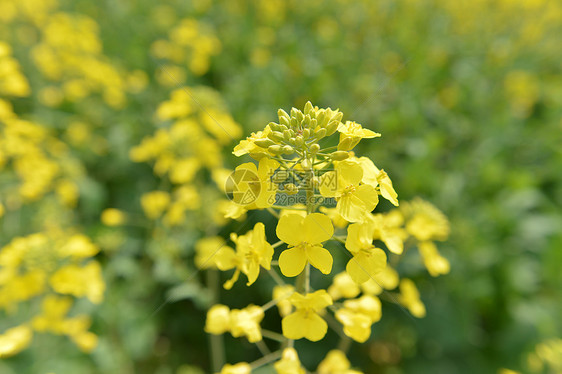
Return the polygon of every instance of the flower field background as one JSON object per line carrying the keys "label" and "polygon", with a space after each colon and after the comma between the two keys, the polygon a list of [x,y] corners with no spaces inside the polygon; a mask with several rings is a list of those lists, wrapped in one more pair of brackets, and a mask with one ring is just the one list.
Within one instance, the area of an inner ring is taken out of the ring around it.
{"label": "flower field background", "polygon": [[[125,1],[0,0],[0,373],[127,373],[190,374],[219,372],[223,363],[256,362],[263,353],[245,338],[206,333],[207,311],[217,302],[235,308],[270,303],[274,280],[262,273],[250,288],[245,279],[222,287],[233,275],[211,267],[207,257],[226,243],[237,247],[253,230],[275,244],[277,223],[269,212],[242,209],[227,198],[225,182],[233,169],[252,160],[237,148],[252,134],[279,120],[278,109],[304,108],[308,100],[321,108],[338,108],[344,116],[381,135],[380,139],[365,139],[348,148],[387,171],[404,212],[432,204],[448,218],[448,239],[439,243],[440,266],[429,267],[416,250],[404,251],[396,270],[412,282],[380,295],[383,311],[364,344],[349,343],[347,355],[352,367],[365,373],[562,373],[562,63],[562,3],[545,0],[459,0],[295,1],[267,0]],[[321,342],[296,342],[300,361],[309,371],[324,374],[357,373],[348,368],[315,368],[340,339],[332,328]],[[393,214],[395,197],[387,190],[377,207],[377,213]],[[344,271],[347,258],[342,250],[332,250],[334,275]],[[261,322],[262,328],[279,332],[281,317],[269,312]],[[404,302],[409,284],[418,289],[425,315],[417,304]],[[314,269],[313,279],[330,293],[331,281]],[[254,373],[286,373],[269,364],[257,368]]]}

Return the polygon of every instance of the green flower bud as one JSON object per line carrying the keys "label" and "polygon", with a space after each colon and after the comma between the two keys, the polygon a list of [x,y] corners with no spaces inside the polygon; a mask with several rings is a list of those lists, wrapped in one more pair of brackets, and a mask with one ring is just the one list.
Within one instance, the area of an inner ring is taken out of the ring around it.
{"label": "green flower bud", "polygon": [[311,122],[311,118],[308,114],[304,116],[303,122],[303,126],[306,127],[310,127]]}
{"label": "green flower bud", "polygon": [[298,147],[302,147],[304,143],[304,139],[302,135],[297,135],[297,137],[295,139],[295,145]]}
{"label": "green flower bud", "polygon": [[289,141],[289,140],[292,136],[295,133],[291,130],[285,130],[283,133],[283,137],[285,141]]}
{"label": "green flower bud", "polygon": [[315,154],[319,152],[320,150],[320,145],[316,143],[314,143],[309,147],[309,151],[311,154]]}
{"label": "green flower bud", "polygon": [[282,119],[280,118],[285,118],[290,119],[290,115],[282,109],[279,109],[278,112],[278,116],[280,121]]}
{"label": "green flower bud", "polygon": [[302,123],[304,119],[304,114],[302,112],[298,111],[296,116],[298,123]]}
{"label": "green flower bud", "polygon": [[339,126],[340,122],[335,120],[331,120],[325,128],[326,130],[326,135],[329,136],[330,136],[335,133]]}
{"label": "green flower bud", "polygon": [[288,143],[292,144],[295,144],[296,139],[295,137],[291,137],[288,142]]}
{"label": "green flower bud", "polygon": [[314,134],[317,139],[320,139],[326,136],[327,131],[326,128],[321,128],[314,133],[316,134]]}
{"label": "green flower bud", "polygon": [[288,178],[289,174],[287,170],[280,170],[273,175],[272,180],[274,183],[279,184],[283,182]]}
{"label": "green flower bud", "polygon": [[299,122],[296,117],[291,117],[291,122],[290,120],[291,127],[290,125],[291,129],[296,129],[298,126]]}
{"label": "green flower bud", "polygon": [[349,153],[345,151],[335,151],[330,154],[331,159],[335,161],[341,161],[346,159],[349,157]]}
{"label": "green flower bud", "polygon": [[276,130],[278,131],[279,124],[278,124],[274,122],[270,122],[268,125],[270,129],[275,131]]}
{"label": "green flower bud", "polygon": [[312,103],[309,101],[307,101],[306,105],[305,103],[304,112],[305,114],[309,114],[314,109]]}
{"label": "green flower bud", "polygon": [[286,145],[282,147],[282,152],[285,154],[289,155],[293,153],[294,153],[294,148],[292,146]]}
{"label": "green flower bud", "polygon": [[254,141],[254,145],[255,144],[260,147],[265,148],[266,148],[276,143],[270,139],[266,139],[268,138],[264,139],[258,139]]}
{"label": "green flower bud", "polygon": [[283,140],[284,138],[283,133],[278,131],[272,131],[268,136],[268,138],[276,142],[279,142]]}
{"label": "green flower bud", "polygon": [[272,145],[268,147],[268,151],[276,155],[281,155],[279,154],[283,153],[283,150],[281,145]]}
{"label": "green flower bud", "polygon": [[302,168],[305,170],[310,170],[312,167],[311,161],[308,159],[304,159],[301,163]]}
{"label": "green flower bud", "polygon": [[282,125],[289,129],[290,126],[290,118],[288,117],[279,117],[280,123]]}
{"label": "green flower bud", "polygon": [[308,138],[310,137],[310,129],[307,128],[303,130],[302,135],[303,137],[307,139]]}
{"label": "green flower bud", "polygon": [[327,119],[326,114],[324,110],[323,110],[317,114],[316,119],[319,126],[324,127],[325,127],[327,123]]}
{"label": "green flower bud", "polygon": [[317,126],[317,120],[313,118],[312,120],[311,118],[310,125],[309,127],[312,129],[315,129]]}
{"label": "green flower bud", "polygon": [[292,108],[291,109],[290,115],[291,119],[294,118],[296,119],[297,118],[297,114],[299,111],[295,108],[294,107]]}

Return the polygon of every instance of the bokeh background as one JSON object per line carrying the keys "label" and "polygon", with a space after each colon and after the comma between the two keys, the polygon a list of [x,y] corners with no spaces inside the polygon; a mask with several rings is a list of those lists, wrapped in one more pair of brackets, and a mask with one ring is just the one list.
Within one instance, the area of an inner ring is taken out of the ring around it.
{"label": "bokeh background", "polygon": [[[69,315],[89,315],[96,338],[57,331],[35,332],[29,346],[16,355],[0,359],[0,373],[141,373],[180,374],[212,372],[207,337],[203,330],[206,309],[217,299],[229,305],[267,302],[271,283],[217,292],[218,274],[198,272],[194,262],[196,240],[211,234],[227,238],[230,231],[272,219],[257,212],[234,222],[221,217],[220,171],[248,161],[236,159],[230,152],[238,140],[276,120],[277,108],[302,107],[307,100],[321,107],[340,108],[345,117],[382,134],[382,139],[362,142],[356,152],[370,157],[390,174],[400,199],[409,200],[418,196],[433,203],[450,218],[451,236],[439,249],[451,261],[451,273],[432,279],[414,258],[404,265],[419,286],[428,316],[413,320],[396,306],[388,303],[367,344],[353,346],[349,359],[367,373],[495,373],[505,368],[523,372],[562,373],[562,52],[562,2],[545,0],[360,0],[296,1],[268,0],[124,1],[0,0],[0,334],[41,314],[44,298],[56,292],[46,286],[31,292],[33,278],[14,278],[16,273],[51,272],[71,261],[99,263],[101,271],[68,280],[77,285]],[[228,362],[250,361],[260,356],[252,345],[225,336]],[[73,257],[59,254],[60,245],[78,237],[97,249]],[[329,338],[300,355],[303,363],[316,363],[332,343]],[[199,122],[198,135],[170,131],[170,118]],[[15,247],[32,253],[16,264],[9,259]],[[230,129],[227,137],[207,117],[210,113]],[[176,165],[187,154],[198,162]],[[103,301],[93,296],[101,289]]]}

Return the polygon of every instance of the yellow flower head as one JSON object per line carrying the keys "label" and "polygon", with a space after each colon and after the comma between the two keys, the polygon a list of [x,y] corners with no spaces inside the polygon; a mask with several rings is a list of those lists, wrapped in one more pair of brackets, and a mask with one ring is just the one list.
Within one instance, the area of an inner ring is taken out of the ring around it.
{"label": "yellow flower head", "polygon": [[382,136],[380,134],[364,128],[359,124],[355,122],[351,121],[346,121],[346,123],[339,126],[338,130],[340,133],[340,137],[338,146],[338,150],[344,151],[348,151],[352,149],[359,143],[361,139],[368,138],[373,138]]}
{"label": "yellow flower head", "polygon": [[294,348],[285,348],[282,354],[282,358],[277,362],[274,365],[277,374],[305,374],[306,372],[304,368],[301,365],[297,352]]}
{"label": "yellow flower head", "polygon": [[214,237],[209,237],[203,238],[197,241],[195,245],[195,262],[196,266],[200,269],[216,268],[216,256],[220,250],[225,246],[225,240],[221,237],[216,236]]}
{"label": "yellow flower head", "polygon": [[153,191],[143,195],[141,198],[141,205],[144,212],[146,216],[150,219],[156,219],[161,216],[164,211],[170,203],[170,196],[168,192],[162,191]]}
{"label": "yellow flower head", "polygon": [[274,252],[273,247],[266,241],[265,232],[265,227],[262,222],[258,222],[253,229],[241,236],[232,233],[231,237],[232,241],[236,243],[236,252],[232,249],[228,247],[224,247],[220,248],[215,256],[215,261],[219,269],[224,271],[229,269],[236,268],[233,278],[225,284],[225,288],[229,289],[236,281],[240,272],[244,273],[248,278],[247,286],[255,283],[260,271],[260,266],[268,270],[270,269],[272,257]]}
{"label": "yellow flower head", "polygon": [[346,335],[358,342],[362,343],[368,340],[370,336],[371,332],[371,327],[372,323],[369,317],[361,313],[358,313],[346,308],[342,308],[337,311],[335,315],[337,320],[344,325],[343,331]]}
{"label": "yellow flower head", "polygon": [[26,325],[22,325],[8,329],[5,333],[0,334],[0,358],[4,358],[12,356],[20,352],[29,346],[31,342],[33,334],[31,329]]}
{"label": "yellow flower head", "polygon": [[223,367],[220,373],[221,374],[250,374],[252,370],[251,371],[251,367],[248,363],[244,362],[242,362],[234,365],[226,364]]}
{"label": "yellow flower head", "polygon": [[404,247],[404,242],[408,236],[407,232],[402,228],[403,218],[398,210],[394,210],[386,214],[369,215],[368,221],[372,226],[373,238],[384,242],[390,252],[397,254],[402,254]]}
{"label": "yellow flower head", "polygon": [[443,213],[430,203],[418,198],[401,207],[401,210],[405,217],[406,221],[406,230],[419,241],[438,240],[445,240],[449,234],[449,223],[446,217]]}
{"label": "yellow flower head", "polygon": [[268,135],[272,132],[269,126],[266,126],[264,130],[253,133],[248,137],[244,140],[241,140],[239,144],[234,148],[233,154],[238,157],[243,155],[248,154],[254,159],[258,160],[266,156],[270,155],[266,147],[261,147],[255,143],[256,141],[268,139]]}
{"label": "yellow flower head", "polygon": [[435,277],[439,275],[449,273],[450,269],[450,264],[448,260],[440,254],[436,246],[433,242],[428,241],[424,242],[420,242],[418,247],[424,264],[431,276]]}
{"label": "yellow flower head", "polygon": [[366,157],[361,157],[352,159],[356,161],[362,166],[363,174],[362,182],[373,186],[374,187],[379,187],[379,191],[382,196],[396,206],[398,206],[397,194],[393,187],[392,181],[384,170],[379,170],[375,165],[372,160]]}
{"label": "yellow flower head", "polygon": [[420,318],[424,317],[426,314],[426,310],[424,305],[420,299],[418,290],[413,281],[409,279],[403,279],[400,283],[400,289],[399,302],[407,308],[413,316]]}
{"label": "yellow flower head", "polygon": [[231,323],[230,316],[230,309],[226,305],[217,304],[212,306],[207,313],[207,315],[205,327],[205,331],[208,333],[218,335],[222,334],[230,330]]}
{"label": "yellow flower head", "polygon": [[299,275],[304,269],[308,261],[313,266],[325,274],[330,274],[332,267],[333,259],[329,251],[322,247],[321,243],[330,239],[333,235],[334,229],[330,219],[326,215],[318,213],[313,213],[304,217],[295,214],[291,214],[281,217],[276,230],[278,238],[289,245],[289,249],[282,252],[279,258],[279,266],[282,273],[288,277],[293,277]]}
{"label": "yellow flower head", "polygon": [[341,272],[334,277],[332,285],[328,288],[328,292],[334,301],[341,298],[352,298],[358,296],[361,290],[358,285],[351,277],[347,272]]}
{"label": "yellow flower head", "polygon": [[103,211],[101,215],[101,221],[104,225],[109,226],[119,226],[125,223],[126,221],[126,215],[121,211],[117,209],[113,208],[108,208]]}
{"label": "yellow flower head", "polygon": [[230,313],[231,324],[230,328],[232,336],[235,337],[246,336],[249,342],[255,343],[256,342],[262,340],[261,330],[259,325],[264,317],[264,313],[261,307],[253,305],[251,305],[241,310],[232,310]]}
{"label": "yellow flower head", "polygon": [[371,184],[361,184],[363,174],[363,170],[360,164],[351,160],[346,160],[337,163],[334,171],[330,171],[323,174],[320,180],[320,193],[325,197],[335,197],[337,201],[336,211],[346,220],[350,222],[359,222],[364,220],[366,214],[371,212],[375,208],[378,203],[378,192]]}
{"label": "yellow flower head", "polygon": [[259,162],[258,168],[254,163],[245,163],[237,167],[232,175],[227,179],[226,190],[232,194],[233,201],[248,210],[255,209],[261,209],[270,207],[274,204],[277,191],[277,185],[271,181],[271,177],[280,164],[277,161],[266,158],[262,158]]}
{"label": "yellow flower head", "polygon": [[296,309],[296,311],[282,319],[282,327],[283,335],[290,339],[298,339],[305,338],[311,341],[319,341],[324,337],[327,331],[327,324],[318,313],[328,306],[332,304],[332,300],[328,293],[324,290],[318,290],[318,291],[304,295],[295,292],[290,298],[290,301]]}
{"label": "yellow flower head", "polygon": [[344,352],[337,350],[331,350],[326,356],[320,363],[317,369],[318,374],[362,374],[361,372],[350,369],[351,365]]}
{"label": "yellow flower head", "polygon": [[348,227],[348,234],[345,245],[348,250],[353,254],[353,258],[349,260],[346,270],[353,280],[358,283],[363,283],[371,279],[386,267],[386,255],[383,250],[372,245],[372,232],[370,224],[353,224]]}
{"label": "yellow flower head", "polygon": [[291,302],[290,303],[289,298],[294,292],[294,287],[291,285],[285,285],[281,286],[275,286],[273,290],[273,300],[278,300],[277,307],[281,316],[284,317],[292,313],[293,309]]}

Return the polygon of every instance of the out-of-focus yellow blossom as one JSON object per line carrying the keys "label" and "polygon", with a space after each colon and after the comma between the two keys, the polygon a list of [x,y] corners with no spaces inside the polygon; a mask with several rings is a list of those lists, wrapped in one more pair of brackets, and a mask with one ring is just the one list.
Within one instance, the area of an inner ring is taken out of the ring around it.
{"label": "out-of-focus yellow blossom", "polygon": [[408,235],[406,231],[402,226],[404,221],[402,216],[399,211],[394,210],[385,214],[377,214],[369,216],[368,222],[371,226],[373,234],[373,238],[376,240],[381,240],[386,245],[390,252],[400,255],[404,248],[404,241],[407,239]]}
{"label": "out-of-focus yellow blossom", "polygon": [[59,293],[72,295],[78,297],[82,297],[86,296],[91,302],[98,304],[102,301],[105,288],[101,273],[101,267],[98,262],[93,261],[82,267],[74,264],[63,266],[50,277],[49,282],[52,288]]}
{"label": "out-of-focus yellow blossom", "polygon": [[3,204],[2,203],[1,201],[0,204],[0,218],[2,218],[3,217],[5,213],[5,209]]}
{"label": "out-of-focus yellow blossom", "polygon": [[262,308],[258,306],[252,305],[240,310],[236,309],[230,310],[227,306],[218,304],[212,307],[208,312],[205,327],[206,332],[217,335],[230,331],[233,337],[237,337],[246,336],[250,342],[256,342],[262,340],[261,330],[259,325],[264,316]]}
{"label": "out-of-focus yellow blossom", "polygon": [[375,188],[369,184],[360,184],[363,176],[363,170],[358,162],[345,160],[337,163],[334,171],[330,171],[322,175],[320,182],[320,193],[325,197],[335,197],[337,201],[336,211],[346,220],[352,222],[356,222],[363,221],[366,215],[374,209],[378,203],[378,194]]}
{"label": "out-of-focus yellow blossom", "polygon": [[223,247],[217,252],[215,261],[218,268],[224,271],[236,268],[235,272],[232,278],[225,283],[224,287],[229,290],[238,278],[240,272],[244,273],[248,279],[247,285],[249,286],[255,282],[260,272],[260,266],[268,270],[271,268],[271,262],[274,251],[273,247],[266,241],[265,232],[265,226],[259,221],[254,227],[254,229],[249,231],[245,235],[237,236],[235,233],[231,234],[231,239],[236,245],[236,252],[231,248],[227,247]]}
{"label": "out-of-focus yellow blossom", "polygon": [[282,319],[282,327],[283,335],[290,339],[298,339],[305,338],[311,341],[319,341],[324,337],[327,331],[327,324],[319,314],[328,306],[332,304],[332,300],[328,293],[324,290],[319,290],[305,295],[299,293],[295,293],[288,299],[296,309],[293,313],[287,316]]}
{"label": "out-of-focus yellow blossom", "polygon": [[206,237],[201,239],[196,242],[195,247],[196,254],[195,255],[195,262],[196,266],[200,269],[216,268],[215,260],[215,256],[221,248],[225,247],[225,240],[221,237],[216,236],[214,237]]}
{"label": "out-of-focus yellow blossom", "polygon": [[203,75],[208,71],[211,57],[218,54],[221,48],[221,43],[209,26],[198,20],[191,18],[185,18],[180,21],[178,25],[169,32],[169,40],[158,40],[153,43],[151,47],[151,54],[157,58],[167,60],[178,64],[183,63],[187,65],[192,73],[196,75]]}
{"label": "out-of-focus yellow blossom", "polygon": [[418,247],[424,264],[431,276],[435,277],[442,274],[447,274],[450,270],[450,265],[448,260],[442,256],[441,256],[434,243],[429,241],[419,243]]}
{"label": "out-of-focus yellow blossom", "polygon": [[330,208],[322,206],[319,210],[323,213],[327,215],[332,221],[334,225],[334,227],[339,228],[344,228],[348,225],[348,221],[347,221],[339,214],[337,209],[335,208]]}
{"label": "out-of-focus yellow blossom", "polygon": [[221,374],[249,374],[252,372],[251,367],[248,363],[244,362],[242,362],[234,365],[226,364],[223,367],[220,373]]}
{"label": "out-of-focus yellow blossom", "polygon": [[9,44],[0,40],[0,95],[9,96],[24,97],[30,95],[30,90],[29,83],[21,71],[21,68],[17,60],[12,57],[12,50]]}
{"label": "out-of-focus yellow blossom", "polygon": [[344,326],[344,332],[346,335],[359,342],[364,342],[370,337],[372,324],[380,320],[381,316],[381,304],[379,299],[373,296],[365,295],[358,299],[354,300],[346,300],[343,307],[336,312],[336,317]]}
{"label": "out-of-focus yellow blossom", "polygon": [[351,369],[351,365],[344,352],[340,350],[331,350],[326,356],[320,363],[317,369],[318,374],[362,374],[362,372]]}
{"label": "out-of-focus yellow blossom", "polygon": [[245,218],[247,210],[243,207],[230,200],[220,200],[217,204],[217,208],[222,217],[227,218],[236,219],[236,220]]}
{"label": "out-of-focus yellow blossom", "polygon": [[285,285],[281,286],[275,286],[273,289],[272,300],[278,300],[277,305],[280,314],[283,318],[293,312],[293,308],[289,298],[295,291],[293,285]]}
{"label": "out-of-focus yellow blossom", "polygon": [[252,305],[240,310],[231,310],[230,315],[231,322],[230,330],[233,337],[246,336],[249,342],[255,343],[256,342],[262,340],[261,329],[259,324],[263,319],[264,313],[261,307],[253,305]]}
{"label": "out-of-focus yellow blossom", "polygon": [[355,282],[359,283],[363,283],[369,280],[386,267],[386,254],[382,249],[374,247],[372,243],[372,233],[370,224],[356,224],[349,225],[347,232],[348,233],[345,244],[346,248],[353,254],[353,258],[350,259],[346,267],[346,271]]}
{"label": "out-of-focus yellow blossom", "polygon": [[168,192],[164,191],[153,191],[145,194],[141,198],[141,205],[146,216],[151,219],[156,219],[161,216],[170,203],[170,196]]}
{"label": "out-of-focus yellow blossom", "polygon": [[306,372],[304,368],[301,365],[297,352],[294,348],[284,348],[281,359],[274,364],[274,367],[277,373],[278,374],[305,374]]}
{"label": "out-of-focus yellow blossom", "polygon": [[449,227],[449,223],[445,215],[430,203],[417,198],[401,206],[401,210],[404,215],[406,222],[406,229],[410,235],[420,241],[437,240],[444,240],[448,237],[450,229]]}
{"label": "out-of-focus yellow blossom", "polygon": [[277,161],[264,158],[259,161],[258,167],[253,163],[245,163],[236,167],[235,171],[227,181],[227,190],[232,191],[233,201],[248,210],[253,209],[260,209],[270,207],[275,203],[275,198],[277,191],[277,185],[270,179],[274,171],[278,168],[279,164]]}
{"label": "out-of-focus yellow blossom", "polygon": [[212,306],[207,313],[205,328],[205,332],[212,334],[219,335],[224,333],[230,331],[231,322],[230,319],[230,309],[226,305],[217,304]]}
{"label": "out-of-focus yellow blossom", "polygon": [[562,373],[562,339],[558,338],[551,338],[540,343],[535,346],[534,351],[529,354],[527,358],[527,365],[530,371],[534,373],[541,373],[549,370],[553,373]]}
{"label": "out-of-focus yellow blossom", "polygon": [[281,240],[289,245],[289,248],[282,252],[279,258],[279,266],[281,271],[285,276],[292,277],[299,275],[305,268],[307,262],[325,274],[330,274],[332,267],[333,259],[329,251],[322,247],[322,242],[329,240],[334,233],[334,229],[330,219],[326,215],[319,213],[313,213],[304,217],[295,214],[291,214],[283,217],[279,220],[276,231],[277,235]]}
{"label": "out-of-focus yellow blossom", "polygon": [[108,208],[102,211],[101,217],[101,221],[104,225],[109,226],[120,226],[125,223],[127,219],[126,215],[123,211],[113,208]]}
{"label": "out-of-focus yellow blossom", "polygon": [[426,311],[425,306],[420,299],[419,291],[412,280],[408,279],[402,279],[400,283],[400,294],[398,299],[400,303],[406,307],[414,317],[421,318],[426,315]]}
{"label": "out-of-focus yellow blossom", "polygon": [[398,206],[397,194],[394,188],[391,180],[386,172],[377,168],[373,162],[368,157],[362,157],[350,159],[356,161],[361,165],[363,172],[362,182],[372,185],[374,187],[378,186],[380,194],[394,205]]}
{"label": "out-of-focus yellow blossom", "polygon": [[333,300],[337,300],[341,298],[353,298],[359,295],[361,291],[359,285],[355,282],[347,272],[342,272],[333,277],[332,285],[328,288],[328,292]]}
{"label": "out-of-focus yellow blossom", "polygon": [[7,330],[2,334],[0,334],[0,358],[4,358],[12,356],[20,352],[29,346],[31,342],[33,334],[31,329],[26,325],[19,325],[21,326],[14,327]]}
{"label": "out-of-focus yellow blossom", "polygon": [[395,289],[399,284],[400,279],[398,272],[391,267],[387,263],[387,266],[372,278],[365,282],[360,285],[362,290],[364,294],[373,295],[378,295],[383,292],[383,289],[390,290]]}
{"label": "out-of-focus yellow blossom", "polygon": [[349,151],[355,147],[359,143],[361,139],[373,138],[382,136],[380,134],[364,128],[359,124],[355,122],[351,121],[346,121],[346,123],[339,126],[338,130],[340,134],[340,137],[338,145],[338,150]]}

